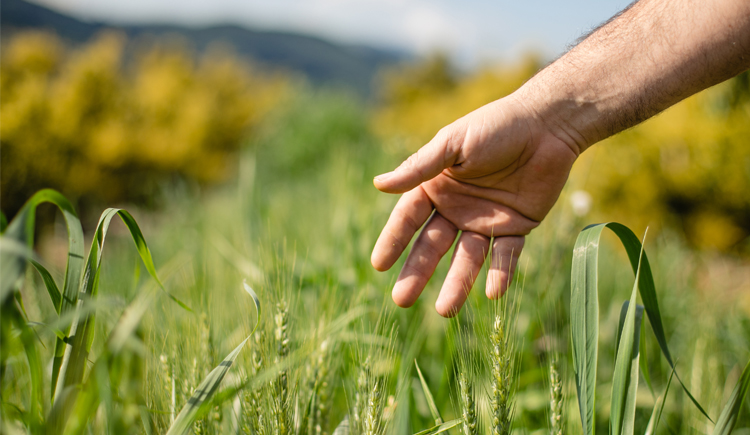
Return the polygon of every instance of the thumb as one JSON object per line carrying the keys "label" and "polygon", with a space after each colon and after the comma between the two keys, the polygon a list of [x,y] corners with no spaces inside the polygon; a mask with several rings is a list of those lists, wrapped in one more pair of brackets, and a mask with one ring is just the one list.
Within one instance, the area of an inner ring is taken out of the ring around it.
{"label": "thumb", "polygon": [[454,165],[458,154],[458,147],[453,145],[452,135],[443,129],[428,143],[413,154],[398,167],[394,171],[376,176],[373,181],[376,188],[387,193],[404,193],[433,178],[438,175],[445,169]]}

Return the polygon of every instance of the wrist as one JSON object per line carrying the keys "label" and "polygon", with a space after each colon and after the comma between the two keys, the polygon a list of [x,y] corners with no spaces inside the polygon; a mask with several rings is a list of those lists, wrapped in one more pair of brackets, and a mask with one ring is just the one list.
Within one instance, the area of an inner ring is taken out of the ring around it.
{"label": "wrist", "polygon": [[527,82],[512,95],[519,103],[524,106],[540,127],[570,147],[576,154],[580,154],[593,144],[607,137],[607,133],[599,129],[602,112],[595,95],[587,95],[585,89],[579,90],[570,75],[557,74],[557,70],[561,61],[558,61],[541,71]]}

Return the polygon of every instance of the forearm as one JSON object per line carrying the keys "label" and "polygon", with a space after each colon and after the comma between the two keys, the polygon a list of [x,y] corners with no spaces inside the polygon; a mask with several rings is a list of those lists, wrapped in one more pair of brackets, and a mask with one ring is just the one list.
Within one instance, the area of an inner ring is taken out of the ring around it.
{"label": "forearm", "polygon": [[599,29],[563,56],[536,75],[514,94],[520,102],[538,115],[554,134],[579,152],[596,142],[637,124],[691,95],[737,74],[750,67],[750,0],[719,0],[707,1],[685,0],[641,0]]}

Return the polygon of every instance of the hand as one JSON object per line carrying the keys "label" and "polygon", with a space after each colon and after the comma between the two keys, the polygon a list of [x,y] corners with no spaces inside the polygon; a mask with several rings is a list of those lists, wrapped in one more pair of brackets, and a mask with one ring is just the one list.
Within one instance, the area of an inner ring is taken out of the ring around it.
{"label": "hand", "polygon": [[488,253],[491,244],[492,250],[486,293],[489,298],[498,298],[505,292],[512,276],[527,234],[541,222],[557,199],[580,149],[573,142],[558,139],[543,122],[512,95],[482,107],[442,129],[431,141],[392,172],[375,177],[374,184],[379,190],[389,193],[403,193],[378,239],[371,257],[372,265],[379,271],[386,271],[394,264],[419,228],[430,218],[415,242],[393,289],[392,296],[395,303],[402,307],[409,307],[416,301],[443,255],[447,252],[460,232],[449,270],[436,303],[437,312],[446,317],[454,315],[462,307]]}

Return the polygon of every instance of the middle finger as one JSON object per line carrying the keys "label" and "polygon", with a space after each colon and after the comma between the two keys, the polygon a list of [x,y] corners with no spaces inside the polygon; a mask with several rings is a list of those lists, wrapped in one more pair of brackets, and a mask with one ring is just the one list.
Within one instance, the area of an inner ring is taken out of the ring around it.
{"label": "middle finger", "polygon": [[440,260],[450,248],[458,232],[458,228],[435,211],[415,242],[400,273],[392,292],[392,297],[395,303],[402,307],[410,307],[417,299],[435,270]]}

